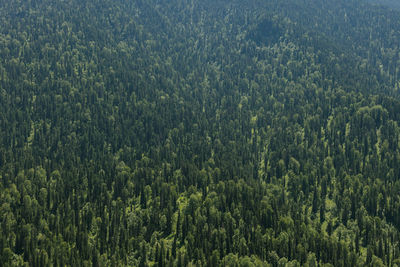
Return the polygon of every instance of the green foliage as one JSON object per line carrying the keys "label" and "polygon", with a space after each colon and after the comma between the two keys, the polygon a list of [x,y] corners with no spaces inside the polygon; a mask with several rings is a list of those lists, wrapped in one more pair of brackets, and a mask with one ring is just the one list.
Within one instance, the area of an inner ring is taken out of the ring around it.
{"label": "green foliage", "polygon": [[225,1],[195,0],[147,1],[97,0],[79,1],[3,1],[0,6],[0,188],[0,262],[5,266],[393,266],[400,265],[400,142],[399,62],[400,12],[354,0]]}

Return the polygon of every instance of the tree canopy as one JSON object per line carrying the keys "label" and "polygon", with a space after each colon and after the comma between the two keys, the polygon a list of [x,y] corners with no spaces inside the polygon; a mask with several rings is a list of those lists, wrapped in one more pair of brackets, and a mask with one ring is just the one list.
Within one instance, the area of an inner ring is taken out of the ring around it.
{"label": "tree canopy", "polygon": [[0,262],[5,266],[400,266],[400,98],[400,11],[364,1],[348,0],[244,0],[113,0],[61,1],[39,0],[22,1],[0,0]]}

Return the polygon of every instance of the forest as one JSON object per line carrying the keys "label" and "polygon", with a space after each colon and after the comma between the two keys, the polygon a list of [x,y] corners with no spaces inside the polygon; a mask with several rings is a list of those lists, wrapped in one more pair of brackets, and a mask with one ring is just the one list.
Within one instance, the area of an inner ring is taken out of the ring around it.
{"label": "forest", "polygon": [[0,0],[0,266],[167,266],[269,266],[273,267],[318,266],[400,266],[400,8],[395,0],[143,0]]}

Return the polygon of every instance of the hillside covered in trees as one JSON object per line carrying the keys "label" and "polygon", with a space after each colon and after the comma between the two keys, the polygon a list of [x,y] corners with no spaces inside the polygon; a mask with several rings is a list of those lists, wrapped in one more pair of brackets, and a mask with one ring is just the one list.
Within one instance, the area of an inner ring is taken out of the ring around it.
{"label": "hillside covered in trees", "polygon": [[400,11],[361,0],[82,0],[0,0],[0,264],[7,266],[400,266]]}

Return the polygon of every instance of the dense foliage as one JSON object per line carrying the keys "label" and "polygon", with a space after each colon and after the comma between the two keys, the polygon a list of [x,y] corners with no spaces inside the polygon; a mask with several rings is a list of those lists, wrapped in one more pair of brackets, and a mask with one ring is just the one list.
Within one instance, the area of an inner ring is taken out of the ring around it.
{"label": "dense foliage", "polygon": [[400,266],[400,47],[400,12],[354,0],[168,0],[61,0],[0,0],[0,262],[5,266],[381,266]]}
{"label": "dense foliage", "polygon": [[381,5],[392,8],[399,9],[400,7],[400,2],[399,2],[395,0],[370,0],[368,1],[372,4]]}

